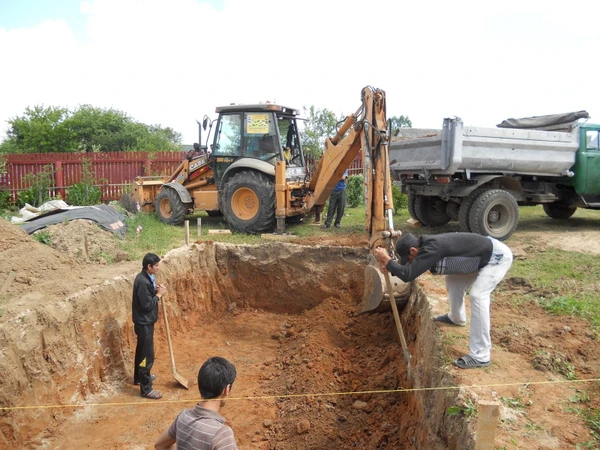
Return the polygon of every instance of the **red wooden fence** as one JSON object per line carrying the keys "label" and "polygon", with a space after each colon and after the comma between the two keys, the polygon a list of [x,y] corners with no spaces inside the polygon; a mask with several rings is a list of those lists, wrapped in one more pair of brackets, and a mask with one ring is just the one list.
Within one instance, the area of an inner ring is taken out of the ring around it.
{"label": "red wooden fence", "polygon": [[60,195],[64,200],[66,190],[83,179],[83,161],[87,160],[90,164],[90,171],[94,179],[100,182],[96,185],[102,190],[102,201],[118,200],[122,196],[125,187],[130,186],[132,182],[137,176],[170,175],[185,158],[185,152],[102,152],[98,153],[53,153],[31,154],[6,154],[6,172],[0,180],[0,185],[11,192],[12,198],[16,199],[17,193],[30,187],[31,181],[25,178],[29,174],[37,174],[46,170],[53,173],[54,183],[50,190],[50,196]]}
{"label": "red wooden fence", "polygon": [[[65,200],[66,190],[83,179],[83,163],[86,159],[90,164],[90,171],[94,179],[99,182],[95,185],[102,190],[102,201],[118,200],[137,176],[170,175],[185,158],[186,152],[100,152],[98,153],[53,153],[31,154],[6,154],[6,173],[0,175],[0,186],[11,192],[13,200],[16,200],[18,193],[30,187],[32,181],[25,177],[29,174],[36,174],[46,171],[52,172],[54,181],[49,193],[52,197],[59,196]],[[362,174],[362,158],[360,153],[349,168],[349,175]],[[314,170],[315,161],[309,161],[309,166]]]}

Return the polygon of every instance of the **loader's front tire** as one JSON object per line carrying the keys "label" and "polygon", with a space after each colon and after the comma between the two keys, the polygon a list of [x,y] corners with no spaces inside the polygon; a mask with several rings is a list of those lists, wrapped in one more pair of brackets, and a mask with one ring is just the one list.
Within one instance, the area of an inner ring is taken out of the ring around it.
{"label": "loader's front tire", "polygon": [[172,225],[178,225],[183,224],[187,210],[186,205],[181,200],[178,194],[174,189],[167,187],[163,187],[158,194],[155,200],[155,210],[160,220],[165,223]]}
{"label": "loader's front tire", "polygon": [[275,227],[275,190],[273,181],[263,174],[256,171],[243,171],[232,176],[221,191],[220,208],[229,226],[236,231],[251,234],[258,234],[270,231]]}

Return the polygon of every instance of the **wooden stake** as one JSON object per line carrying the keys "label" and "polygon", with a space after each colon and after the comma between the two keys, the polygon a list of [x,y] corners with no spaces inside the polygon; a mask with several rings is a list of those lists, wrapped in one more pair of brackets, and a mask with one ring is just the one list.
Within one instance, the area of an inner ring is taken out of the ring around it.
{"label": "wooden stake", "polygon": [[185,230],[185,244],[188,245],[189,245],[190,239],[189,224],[189,220],[187,220],[184,222]]}
{"label": "wooden stake", "polygon": [[0,297],[4,295],[7,291],[15,278],[16,274],[16,273],[11,271],[8,276],[2,287],[0,291]]}
{"label": "wooden stake", "polygon": [[231,235],[231,231],[230,230],[218,229],[210,229],[212,230],[208,230],[208,234],[211,235]]}
{"label": "wooden stake", "polygon": [[490,401],[478,401],[478,412],[475,450],[494,450],[494,445],[497,422],[500,413],[499,410],[499,403]]}
{"label": "wooden stake", "polygon": [[88,234],[84,233],[83,238],[84,246],[84,250],[86,261],[87,262],[89,262],[90,261],[88,247],[87,235]]}
{"label": "wooden stake", "polygon": [[197,220],[197,236],[200,237],[201,235],[201,220],[200,216]]}

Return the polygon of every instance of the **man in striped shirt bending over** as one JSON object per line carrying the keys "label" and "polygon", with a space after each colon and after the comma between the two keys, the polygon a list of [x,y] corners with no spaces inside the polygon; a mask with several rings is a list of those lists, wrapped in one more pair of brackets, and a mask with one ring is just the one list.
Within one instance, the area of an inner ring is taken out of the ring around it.
{"label": "man in striped shirt bending over", "polygon": [[224,358],[218,357],[212,357],[205,362],[198,373],[198,385],[201,397],[201,401],[193,408],[183,410],[169,428],[162,433],[155,442],[155,449],[165,449],[174,448],[172,444],[177,444],[177,450],[195,449],[200,450],[238,450],[232,429],[225,425],[225,419],[219,414],[219,410],[225,403],[225,399],[229,394],[233,383],[236,377],[236,368]]}

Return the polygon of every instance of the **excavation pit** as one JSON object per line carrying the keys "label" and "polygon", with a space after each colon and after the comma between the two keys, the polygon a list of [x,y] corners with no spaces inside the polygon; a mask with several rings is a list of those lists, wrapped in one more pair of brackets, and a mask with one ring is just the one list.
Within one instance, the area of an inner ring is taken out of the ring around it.
{"label": "excavation pit", "polygon": [[[259,246],[238,246],[208,242],[174,250],[164,258],[158,281],[168,284],[169,293],[165,298],[178,373],[191,381],[190,391],[182,388],[172,376],[162,311],[155,330],[156,361],[152,373],[159,375],[154,385],[165,396],[156,402],[142,398],[132,380],[135,339],[131,317],[133,271],[51,303],[41,301],[5,320],[1,336],[0,401],[5,408],[0,415],[0,448],[148,448],[183,408],[192,407],[198,398],[196,375],[204,359],[219,354],[234,363],[238,372],[231,399],[221,411],[233,429],[240,449],[390,448],[470,448],[473,444],[466,422],[459,416],[449,416],[446,410],[457,402],[458,390],[431,389],[407,392],[391,392],[399,388],[409,388],[405,363],[391,312],[356,315],[362,295],[366,249],[349,247],[313,247],[275,242]],[[453,386],[452,378],[440,366],[439,338],[430,318],[428,300],[421,289],[414,284],[402,321],[419,387]]]}

